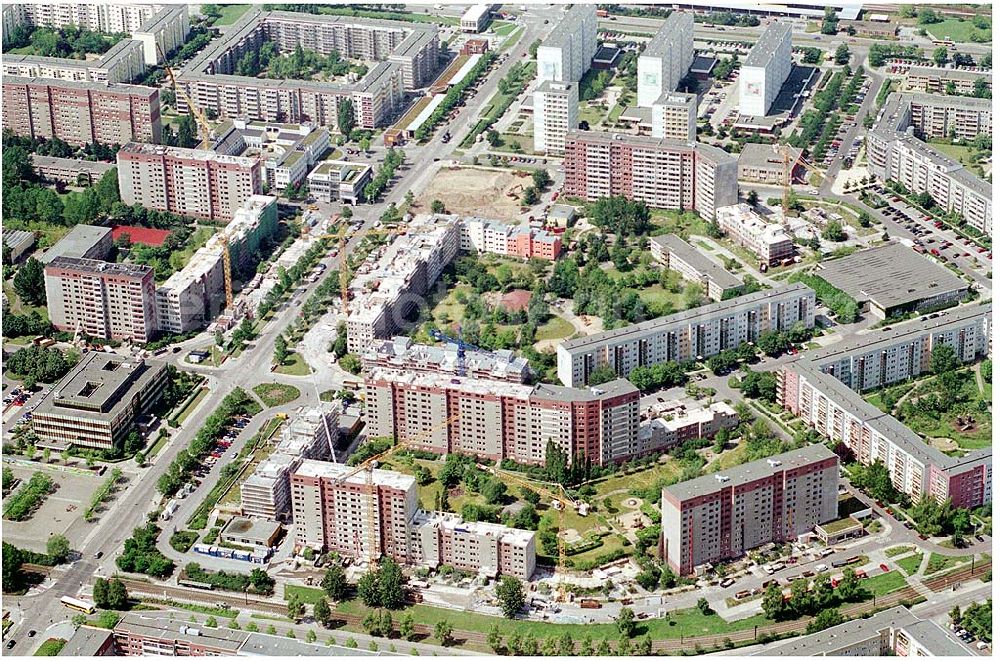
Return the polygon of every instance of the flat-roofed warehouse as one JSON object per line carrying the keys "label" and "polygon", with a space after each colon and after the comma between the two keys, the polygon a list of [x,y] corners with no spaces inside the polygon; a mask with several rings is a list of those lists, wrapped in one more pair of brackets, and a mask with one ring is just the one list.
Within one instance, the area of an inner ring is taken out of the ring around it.
{"label": "flat-roofed warehouse", "polygon": [[896,314],[942,305],[961,300],[968,290],[968,283],[942,266],[898,242],[856,252],[850,256],[827,262],[818,267],[817,275],[852,297],[862,306],[867,305],[876,316],[883,319]]}

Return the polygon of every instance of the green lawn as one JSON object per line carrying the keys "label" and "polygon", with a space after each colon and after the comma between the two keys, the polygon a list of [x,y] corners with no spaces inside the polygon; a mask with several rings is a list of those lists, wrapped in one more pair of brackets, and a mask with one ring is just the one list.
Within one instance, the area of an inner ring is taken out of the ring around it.
{"label": "green lawn", "polygon": [[971,562],[973,556],[946,556],[936,553],[932,553],[925,571],[925,575],[929,575],[947,570],[957,566],[961,564]]}
{"label": "green lawn", "polygon": [[65,639],[57,638],[49,638],[41,644],[34,654],[34,656],[57,656],[67,642]]}
{"label": "green lawn", "polygon": [[586,121],[593,128],[603,121],[607,114],[607,108],[601,105],[593,106],[585,102],[581,102],[579,107],[578,120],[580,122]]}
{"label": "green lawn", "polygon": [[935,140],[930,142],[936,150],[966,166],[974,165],[977,161],[972,157],[977,150],[971,147],[952,143],[947,141],[939,141]]}
{"label": "green lawn", "polygon": [[511,33],[516,28],[516,24],[505,21],[494,20],[489,27],[499,36],[505,36]]}
{"label": "green lawn", "polygon": [[885,595],[900,589],[907,585],[905,577],[897,570],[871,577],[862,581],[862,586],[877,596]]}
{"label": "green lawn", "polygon": [[915,574],[919,568],[924,557],[924,553],[916,553],[900,559],[895,562],[907,575],[911,576]]}
{"label": "green lawn", "polygon": [[265,383],[254,386],[253,390],[268,407],[280,406],[291,402],[297,399],[301,394],[299,389],[290,385],[275,383]]}
{"label": "green lawn", "polygon": [[536,336],[536,340],[550,340],[563,338],[573,334],[574,328],[571,323],[560,317],[553,315],[548,321],[537,329]]}
{"label": "green lawn", "polygon": [[[447,620],[457,629],[487,633],[494,625],[500,625],[505,634],[533,635],[538,639],[553,636],[559,636],[567,632],[576,637],[581,634],[580,624],[558,624],[539,621],[511,621],[466,611],[459,612],[420,604],[409,607],[404,611],[412,614],[415,622],[433,627],[438,621]],[[696,608],[672,611],[668,617],[637,622],[637,636],[650,635],[654,640],[677,639],[683,636],[719,635],[766,625],[770,623],[762,614],[730,623],[715,614],[704,616]],[[612,623],[589,624],[585,632],[596,641],[607,640],[614,645],[620,635],[616,624]],[[356,600],[339,604],[334,611],[362,616],[370,610]],[[404,613],[394,613],[394,620],[399,621]]]}
{"label": "green lawn", "polygon": [[207,396],[209,391],[207,387],[201,387],[198,393],[183,410],[179,412],[176,418],[178,425],[183,424],[192,411],[194,411],[202,400]]}
{"label": "green lawn", "polygon": [[674,293],[664,288],[659,283],[638,291],[640,299],[650,308],[651,313],[658,316],[686,309],[683,293]]}
{"label": "green lawn", "polygon": [[251,5],[233,4],[218,5],[221,11],[221,17],[216,20],[214,26],[223,26],[232,24],[238,20],[250,9]]}
{"label": "green lawn", "polygon": [[301,355],[296,352],[291,352],[282,365],[276,368],[275,371],[282,374],[298,376],[306,376],[312,371]]}
{"label": "green lawn", "polygon": [[297,595],[304,604],[315,604],[321,599],[325,597],[325,593],[322,589],[313,587],[286,584],[284,587],[284,598],[287,602],[293,595]]}
{"label": "green lawn", "polygon": [[431,318],[441,325],[448,325],[462,320],[465,308],[464,304],[459,302],[458,297],[460,293],[468,296],[473,292],[470,286],[462,284],[458,284],[451,289],[446,296],[437,303],[431,312]]}
{"label": "green lawn", "polygon": [[886,550],[886,555],[891,558],[909,553],[913,551],[915,547],[908,545],[903,545],[890,548]]}
{"label": "green lawn", "polygon": [[[924,26],[928,33],[938,39],[950,39],[956,42],[972,42],[971,38],[974,33],[990,35],[991,30],[980,30],[974,27],[973,23],[969,20],[960,20],[956,18],[949,18],[937,23]],[[990,16],[987,12],[986,17]]]}

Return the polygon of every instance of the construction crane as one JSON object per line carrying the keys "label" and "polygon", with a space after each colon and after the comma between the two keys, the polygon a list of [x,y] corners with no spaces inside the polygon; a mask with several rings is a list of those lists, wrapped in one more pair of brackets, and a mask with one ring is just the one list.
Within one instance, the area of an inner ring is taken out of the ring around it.
{"label": "construction crane", "polygon": [[337,483],[343,483],[363,471],[365,472],[365,491],[369,499],[366,516],[368,525],[369,541],[369,566],[374,567],[381,555],[376,534],[377,523],[379,516],[377,502],[377,495],[373,480],[373,471],[380,462],[390,457],[400,450],[408,448],[412,444],[424,440],[458,420],[460,414],[456,414],[413,436],[400,438],[398,442],[384,451],[366,459],[337,479]]}
{"label": "construction crane", "polygon": [[156,46],[161,59],[164,63],[164,68],[176,95],[181,97],[185,102],[189,110],[195,118],[199,126],[199,131],[203,144],[212,138],[212,128],[206,116],[194,102],[184,87],[178,84],[174,71],[169,65],[158,42]]}
{"label": "construction crane", "polygon": [[458,376],[466,376],[466,371],[465,354],[466,350],[481,351],[479,347],[465,342],[462,336],[462,329],[459,325],[459,337],[455,338],[448,335],[436,328],[431,328],[429,332],[432,338],[440,342],[452,343],[456,345],[458,349],[458,361],[456,367],[456,372]]}
{"label": "construction crane", "polygon": [[350,277],[348,272],[347,257],[344,252],[346,244],[346,224],[342,224],[338,233],[334,234],[331,233],[318,236],[319,240],[332,238],[337,240],[338,250],[338,254],[341,260],[341,266],[339,270],[340,287],[341,293],[342,311],[346,314],[349,301],[349,285]]}
{"label": "construction crane", "polygon": [[[183,86],[179,85],[174,72],[158,43],[156,47],[171,85],[176,95],[184,100],[190,112],[195,118],[199,128],[199,134],[202,146],[208,146],[212,136],[212,128],[206,116],[197,105]],[[220,229],[217,235],[222,246],[222,252],[224,267],[224,285],[226,300],[226,309],[234,313],[234,302],[232,276],[232,260],[230,252],[229,239],[224,229]]]}
{"label": "construction crane", "polygon": [[[565,565],[566,555],[563,534],[565,530],[565,512],[572,507],[582,516],[587,516],[589,511],[589,504],[582,502],[574,502],[566,495],[565,488],[557,484],[560,494],[536,483],[527,481],[516,474],[491,465],[479,465],[486,471],[539,493],[551,500],[551,506],[559,512],[558,519],[557,541],[558,557],[557,572],[565,575],[566,569]],[[561,602],[566,600],[565,586],[559,581],[556,601]]]}
{"label": "construction crane", "polygon": [[795,166],[800,165],[810,171],[824,178],[827,174],[803,160],[801,155],[793,158],[788,149],[787,145],[775,143],[772,147],[776,154],[780,155],[783,159],[783,173],[782,220],[783,225],[787,224],[787,212],[790,206],[789,199],[791,188],[791,174]]}

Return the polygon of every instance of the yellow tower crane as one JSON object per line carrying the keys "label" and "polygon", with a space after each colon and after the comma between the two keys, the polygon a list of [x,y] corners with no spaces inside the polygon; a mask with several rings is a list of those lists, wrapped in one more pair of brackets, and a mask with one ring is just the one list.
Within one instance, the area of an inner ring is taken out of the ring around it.
{"label": "yellow tower crane", "polygon": [[789,197],[791,190],[791,175],[795,166],[799,165],[825,179],[826,173],[808,163],[800,156],[793,158],[790,153],[787,145],[777,143],[772,146],[773,150],[783,158],[783,185],[782,208],[782,225],[787,224],[787,212],[790,206]]}
{"label": "yellow tower crane", "polygon": [[[172,68],[167,64],[167,60],[158,43],[157,50],[164,65],[164,69],[177,96],[181,97],[196,120],[199,128],[199,136],[203,145],[207,145],[212,138],[212,128],[206,116],[195,103],[184,87],[179,84]],[[227,309],[233,311],[232,261],[230,252],[229,239],[223,228],[217,234],[222,246],[224,269],[224,283]]]}
{"label": "yellow tower crane", "polygon": [[[549,489],[536,483],[527,481],[516,474],[491,465],[480,465],[483,469],[497,476],[502,477],[524,487],[538,492],[551,500],[551,505],[559,512],[557,536],[558,558],[557,571],[565,576],[566,572],[566,551],[563,536],[565,532],[565,514],[568,509],[573,508],[582,516],[586,516],[588,512],[586,504],[572,501],[565,493],[565,488],[561,485],[557,485],[560,493],[556,493]],[[564,584],[560,582],[557,587],[557,602],[565,601],[566,597]]]}
{"label": "yellow tower crane", "polygon": [[381,555],[380,546],[377,535],[377,524],[379,517],[377,498],[377,491],[373,482],[373,471],[377,466],[379,462],[391,457],[395,453],[427,438],[458,420],[460,415],[456,414],[421,432],[409,437],[401,437],[398,442],[384,451],[366,459],[338,478],[337,482],[342,483],[361,472],[365,471],[365,490],[369,499],[369,504],[366,515],[368,527],[369,545],[369,566],[374,567]]}

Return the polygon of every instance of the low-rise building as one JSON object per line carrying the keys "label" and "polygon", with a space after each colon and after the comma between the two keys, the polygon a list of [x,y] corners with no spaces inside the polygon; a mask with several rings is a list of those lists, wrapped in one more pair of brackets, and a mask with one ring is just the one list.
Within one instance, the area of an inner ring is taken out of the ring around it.
{"label": "low-rise building", "polygon": [[376,340],[361,356],[365,370],[370,372],[382,368],[412,372],[429,372],[520,383],[526,383],[531,378],[532,372],[527,359],[515,355],[513,351],[503,350],[489,352],[467,349],[461,352],[457,345],[450,343],[440,346],[415,344],[410,337],[398,336],[385,340]]}
{"label": "low-rise building", "polygon": [[326,202],[340,202],[355,205],[364,200],[364,189],[372,179],[372,169],[371,165],[334,160],[320,162],[308,176],[309,192],[318,200]]}
{"label": "low-rise building", "polygon": [[491,14],[491,6],[487,4],[476,4],[469,7],[460,19],[460,26],[463,32],[479,33],[483,31],[490,20]]}
{"label": "low-rise building", "polygon": [[784,185],[792,182],[799,167],[798,163],[801,158],[803,150],[787,146],[782,147],[787,153],[787,162],[784,154],[777,153],[773,145],[768,144],[746,143],[739,156],[739,180],[754,183],[774,185]]}
{"label": "low-rise building", "polygon": [[590,374],[599,367],[606,365],[624,379],[637,367],[654,365],[670,361],[685,362],[704,359],[739,346],[742,342],[755,342],[763,332],[787,330],[800,323],[810,329],[815,323],[815,292],[799,282],[792,285],[748,294],[716,303],[580,338],[564,341],[557,348],[557,370],[560,381],[566,386],[583,386],[589,382]]}
{"label": "low-rise building", "polygon": [[969,291],[968,283],[929,257],[918,253],[899,242],[892,242],[860,251],[846,257],[822,263],[815,272],[825,280],[854,298],[863,309],[870,310],[877,318],[884,319],[919,310],[957,304]]}
{"label": "low-rise building", "polygon": [[717,209],[716,218],[719,227],[734,242],[754,252],[763,263],[772,266],[791,260],[795,255],[794,244],[781,225],[767,222],[745,203],[741,203]]}
{"label": "low-rise building", "polygon": [[195,627],[185,620],[160,618],[151,621],[137,613],[128,613],[114,628],[114,640],[117,653],[124,656],[237,656],[250,633],[223,628]]}
{"label": "low-rise building", "polygon": [[78,158],[63,158],[31,154],[32,166],[38,176],[45,181],[54,183],[58,182],[73,186],[91,186],[97,183],[114,165],[97,161],[90,161]]}
{"label": "low-rise building", "polygon": [[898,24],[894,22],[884,22],[868,20],[841,20],[839,23],[839,28],[860,37],[881,40],[888,40],[896,38],[898,31]]}
{"label": "low-rise building", "polygon": [[34,247],[36,240],[35,233],[23,230],[4,230],[2,236],[4,245],[10,249],[10,258],[12,262],[17,262],[28,253]]}
{"label": "low-rise building", "polygon": [[67,234],[41,256],[40,260],[44,265],[59,257],[99,260],[104,260],[110,253],[113,247],[112,232],[111,228],[88,225],[75,225]]}
{"label": "low-rise building", "polygon": [[262,547],[269,548],[275,546],[282,532],[281,524],[271,521],[254,520],[244,517],[233,517],[224,527],[220,534],[221,540],[226,543],[239,546],[254,548]]}
{"label": "low-rise building", "polygon": [[538,228],[512,225],[476,217],[460,218],[461,232],[461,250],[473,253],[490,253],[526,259],[537,258],[553,261],[558,258],[562,251],[562,244],[560,236]]}
{"label": "low-rise building", "polygon": [[96,338],[126,340],[138,343],[151,342],[157,330],[157,321],[154,270],[146,265],[119,263],[60,256],[48,262],[43,269],[47,310],[53,326],[58,330]]}
{"label": "low-rise building", "polygon": [[297,186],[304,180],[310,170],[330,147],[329,134],[326,128],[316,127],[309,123],[301,124],[230,119],[219,125],[210,139],[202,144],[200,148],[231,156],[258,158],[263,162],[265,179],[271,190],[282,191],[290,185]]}
{"label": "low-rise building", "polygon": [[889,656],[948,657],[971,656],[972,652],[945,629],[932,620],[920,620],[907,606],[896,606],[867,617],[852,620],[816,633],[795,638],[789,641],[768,645],[751,656],[788,657],[825,656],[836,657],[884,657]]}
{"label": "low-rise building", "polygon": [[694,438],[713,438],[722,429],[733,429],[738,426],[739,420],[735,410],[724,402],[714,402],[707,407],[690,410],[679,402],[673,402],[669,409],[658,412],[659,407],[654,407],[653,416],[648,422],[640,426],[639,441],[642,455],[666,451]]}
{"label": "low-rise building", "polygon": [[39,446],[57,449],[65,449],[72,445],[103,450],[121,448],[127,435],[135,429],[136,418],[148,412],[159,400],[169,378],[165,364],[140,358],[125,358],[119,355],[94,351],[85,355],[79,363],[44,396],[37,406],[31,421],[32,429],[39,439]]}
{"label": "low-rise building", "polygon": [[907,71],[903,84],[903,91],[916,91],[939,95],[947,93],[950,84],[955,86],[955,93],[962,95],[971,95],[975,93],[975,87],[978,81],[988,89],[992,90],[992,71],[985,69],[951,68],[931,66],[911,66]]}
{"label": "low-rise building", "polygon": [[116,652],[112,630],[85,625],[81,625],[66,642],[57,656],[89,657],[108,656],[115,656]]}
{"label": "low-rise building", "polygon": [[698,565],[713,564],[740,557],[748,551],[768,543],[790,541],[837,517],[839,458],[823,444],[815,444],[768,458],[733,467],[728,470],[665,487],[662,493],[663,558],[671,569],[681,575],[692,574]]}
{"label": "low-rise building", "polygon": [[534,573],[536,557],[534,532],[486,522],[466,522],[458,515],[446,513],[418,511],[414,517],[411,543],[417,563],[434,568],[446,565],[465,571],[487,576],[508,575],[528,581]]}
{"label": "low-rise building", "polygon": [[650,250],[653,257],[667,269],[678,272],[685,280],[703,285],[705,295],[712,300],[719,301],[732,297],[742,290],[745,283],[724,268],[701,253],[693,246],[674,234],[650,236]]}

